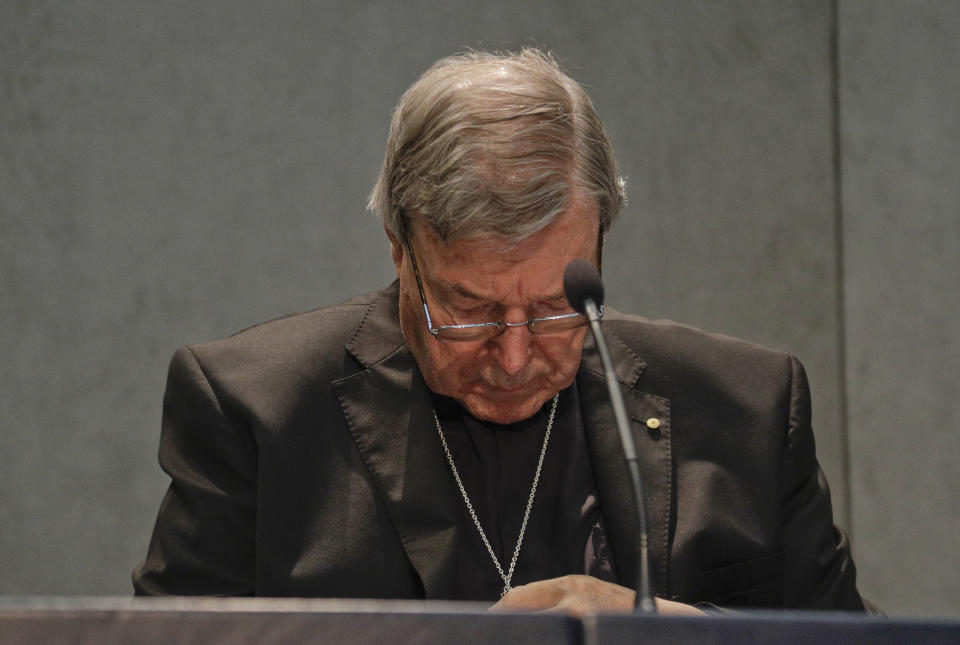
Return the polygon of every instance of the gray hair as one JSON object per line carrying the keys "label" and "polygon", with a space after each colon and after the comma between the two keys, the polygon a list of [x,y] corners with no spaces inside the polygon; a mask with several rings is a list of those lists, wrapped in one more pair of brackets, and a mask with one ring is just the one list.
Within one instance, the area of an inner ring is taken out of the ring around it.
{"label": "gray hair", "polygon": [[382,218],[387,229],[397,235],[411,216],[421,217],[445,242],[464,237],[500,236],[519,242],[549,225],[567,206],[571,196],[593,200],[599,212],[601,234],[606,232],[625,204],[625,192],[612,145],[588,96],[581,86],[563,72],[551,54],[527,48],[517,53],[467,52],[439,60],[404,93],[393,113],[383,165],[367,207]]}

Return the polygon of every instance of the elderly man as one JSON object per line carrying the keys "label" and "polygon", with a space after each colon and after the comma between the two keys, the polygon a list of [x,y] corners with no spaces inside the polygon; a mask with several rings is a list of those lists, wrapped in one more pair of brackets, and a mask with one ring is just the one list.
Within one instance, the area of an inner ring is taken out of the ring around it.
{"label": "elderly man", "polygon": [[[171,361],[159,460],[173,481],[162,504],[147,558],[133,573],[137,593],[488,600],[498,608],[590,610],[630,609],[633,601],[637,517],[599,362],[580,316],[563,297],[562,276],[567,263],[580,257],[600,267],[604,236],[624,205],[623,185],[608,137],[586,94],[549,56],[528,49],[517,54],[470,53],[438,61],[404,94],[394,114],[383,167],[369,204],[384,221],[398,280],[391,287],[335,306],[275,320],[226,339],[180,349]],[[685,604],[862,609],[846,537],[833,527],[828,489],[815,459],[808,390],[802,368],[793,357],[681,326],[617,314],[608,308],[603,322],[640,455],[650,529],[651,576],[661,611],[693,610]]]}

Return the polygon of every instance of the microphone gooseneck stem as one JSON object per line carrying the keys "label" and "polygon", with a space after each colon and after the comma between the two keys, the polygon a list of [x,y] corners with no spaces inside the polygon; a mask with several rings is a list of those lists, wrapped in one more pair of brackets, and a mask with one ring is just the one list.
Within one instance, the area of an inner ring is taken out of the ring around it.
{"label": "microphone gooseneck stem", "polygon": [[606,343],[600,327],[598,308],[592,299],[587,298],[584,302],[584,309],[602,362],[611,402],[633,489],[639,525],[639,551],[637,555],[637,587],[635,599],[635,610],[645,613],[656,613],[656,606],[653,599],[649,571],[648,542],[648,534],[638,459],[624,403]]}

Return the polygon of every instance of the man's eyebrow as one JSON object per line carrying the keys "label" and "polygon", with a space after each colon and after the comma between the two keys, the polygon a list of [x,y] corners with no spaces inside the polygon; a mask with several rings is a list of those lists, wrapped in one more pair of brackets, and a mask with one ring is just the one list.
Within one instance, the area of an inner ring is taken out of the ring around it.
{"label": "man's eyebrow", "polygon": [[[459,296],[469,299],[484,302],[491,302],[488,298],[476,294],[466,287],[459,283],[454,282],[450,282],[443,280],[441,286]],[[567,300],[564,292],[560,292],[544,297],[539,301],[552,304],[561,303],[565,303]]]}

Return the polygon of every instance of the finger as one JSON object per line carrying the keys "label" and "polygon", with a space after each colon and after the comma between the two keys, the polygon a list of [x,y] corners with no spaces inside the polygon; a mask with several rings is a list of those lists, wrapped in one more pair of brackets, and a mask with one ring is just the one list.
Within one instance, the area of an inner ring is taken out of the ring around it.
{"label": "finger", "polygon": [[503,611],[507,610],[518,611],[539,611],[549,609],[556,606],[563,597],[563,592],[553,580],[543,580],[512,588],[509,592],[502,597],[496,604],[491,607],[491,611]]}

